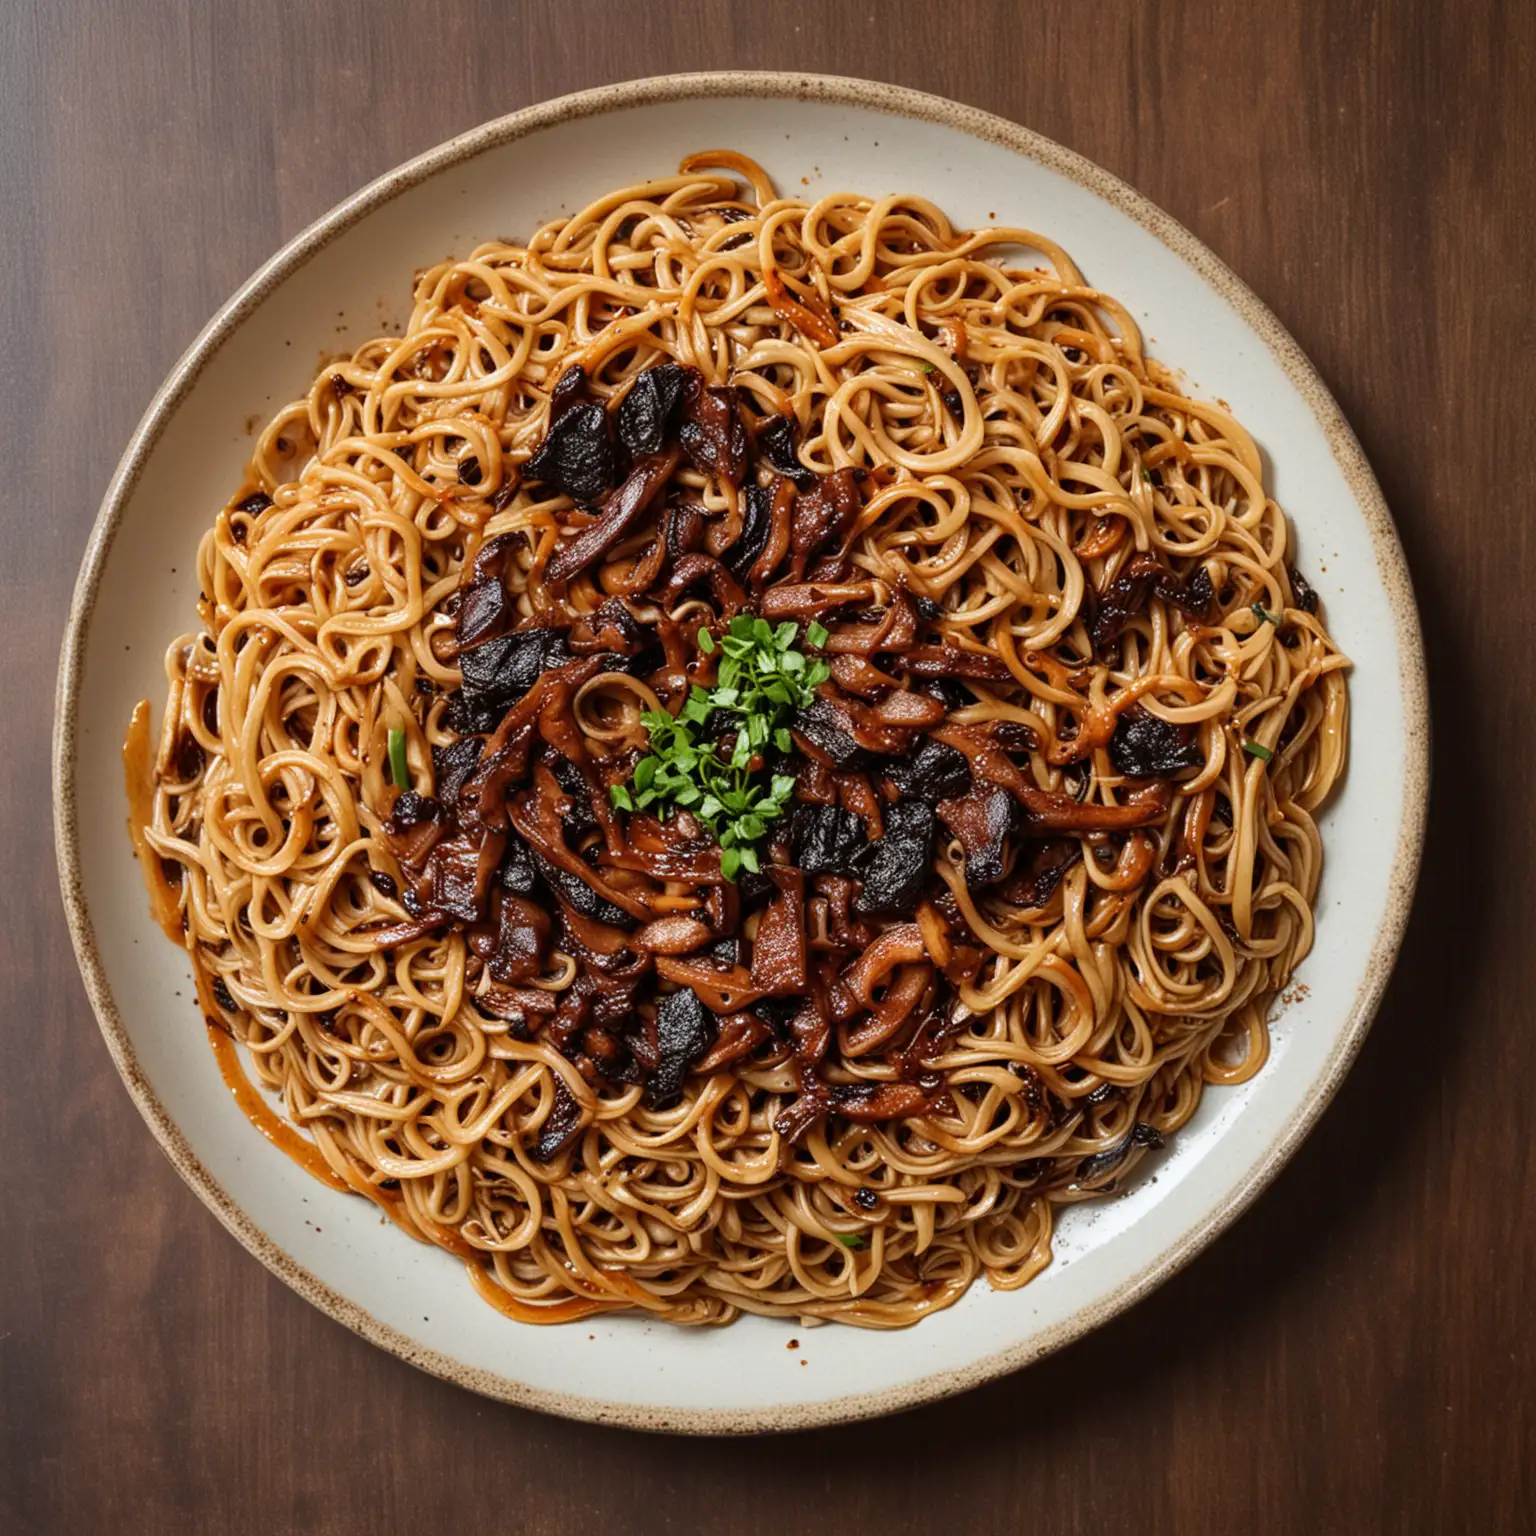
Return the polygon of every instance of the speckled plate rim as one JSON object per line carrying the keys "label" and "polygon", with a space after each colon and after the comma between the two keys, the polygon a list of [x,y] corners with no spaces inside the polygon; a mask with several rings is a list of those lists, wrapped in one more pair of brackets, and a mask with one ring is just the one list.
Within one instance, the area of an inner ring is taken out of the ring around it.
{"label": "speckled plate rim", "polygon": [[[61,654],[53,747],[56,849],[65,908],[80,971],[111,1056],[141,1114],[178,1172],[246,1248],[303,1297],[371,1342],[428,1372],[493,1398],[570,1418],[682,1433],[723,1434],[784,1431],[875,1417],[967,1390],[1049,1354],[1119,1314],[1179,1270],[1243,1212],[1276,1175],[1329,1103],[1362,1044],[1388,980],[1410,913],[1422,848],[1430,774],[1427,684],[1422,638],[1408,568],[1384,499],[1355,436],[1314,367],[1276,318],[1233,272],[1177,221],[1089,160],[1025,128],[977,109],[907,88],[835,76],[727,71],[648,78],[588,90],[529,107],[460,135],[381,177],[325,214],[256,272],[217,313],[170,372],[135,431],[106,491],[77,579]],[[676,1410],[553,1393],[448,1358],[384,1324],[306,1270],[254,1223],[199,1161],[138,1064],[101,959],[84,890],[77,821],[77,718],[89,623],[115,533],[149,456],[171,417],[222,345],[270,292],[350,226],[412,186],[489,150],[566,121],[647,105],[720,97],[780,98],[857,106],[953,128],[1028,157],[1090,190],[1147,229],[1228,301],[1267,348],[1308,405],[1365,519],[1394,621],[1408,755],[1392,878],[1361,984],[1310,1096],[1279,1131],[1232,1196],[1109,1294],[1038,1335],[960,1368],[926,1375],[881,1392],[756,1410]]]}

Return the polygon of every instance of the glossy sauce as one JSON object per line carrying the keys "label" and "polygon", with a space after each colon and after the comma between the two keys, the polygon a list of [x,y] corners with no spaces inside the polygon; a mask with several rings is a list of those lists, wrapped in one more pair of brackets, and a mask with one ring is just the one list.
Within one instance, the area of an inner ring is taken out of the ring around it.
{"label": "glossy sauce", "polygon": [[122,753],[129,810],[128,831],[144,877],[152,917],[178,948],[186,945],[177,899],[145,834],[153,813],[153,781],[150,742],[150,702],[142,699],[133,710]]}
{"label": "glossy sauce", "polygon": [[327,1163],[317,1147],[276,1114],[250,1082],[239,1059],[234,1040],[222,1026],[212,1021],[218,1017],[212,1006],[204,976],[194,962],[194,970],[200,1002],[206,1017],[208,1038],[225,1083],[239,1107],[256,1129],[321,1183],[341,1192],[348,1192],[349,1187]]}
{"label": "glossy sauce", "polygon": [[611,1302],[602,1302],[573,1297],[565,1301],[545,1305],[533,1306],[519,1301],[497,1284],[483,1264],[475,1260],[466,1262],[466,1269],[477,1293],[487,1303],[514,1320],[537,1325],[555,1324],[578,1320],[630,1304],[617,1298]]}

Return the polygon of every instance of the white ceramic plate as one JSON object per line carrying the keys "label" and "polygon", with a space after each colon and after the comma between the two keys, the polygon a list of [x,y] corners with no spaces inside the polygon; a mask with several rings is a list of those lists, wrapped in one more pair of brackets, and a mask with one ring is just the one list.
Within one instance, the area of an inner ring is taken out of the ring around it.
{"label": "white ceramic plate", "polygon": [[[1408,577],[1389,516],[1354,437],[1300,350],[1241,282],[1175,222],[1092,164],[1016,126],[934,97],[836,78],[733,74],[679,77],[622,85],[530,108],[449,143],[359,192],[284,249],[222,308],[156,395],[108,490],[81,570],[62,660],[56,740],[57,850],[78,959],[110,1049],[139,1108],[182,1175],[243,1243],[287,1283],[360,1333],[422,1367],[496,1397],[563,1414],[658,1429],[729,1433],[865,1417],[951,1393],[1026,1363],[1109,1318],[1172,1273],[1240,1213],[1289,1156],[1331,1096],[1362,1040],[1403,932],[1418,863],[1429,770],[1423,656]],[[998,1294],[979,1282],[960,1304],[903,1333],[795,1328],[753,1317],[725,1329],[690,1332],[623,1316],[546,1329],[512,1323],[475,1298],[456,1260],[405,1240],[365,1202],[326,1191],[263,1140],[229,1098],[208,1048],[186,968],[152,923],[126,837],[119,746],[134,701],[163,698],[162,651],[170,638],[194,624],[196,542],[238,481],[250,444],[245,425],[303,391],[320,350],[346,350],[404,316],[410,273],[495,235],[518,235],[616,185],[671,171],[685,152],[727,145],[757,157],[786,189],[912,190],[939,202],[958,223],[1011,222],[1059,239],[1097,284],[1127,302],[1162,359],[1183,370],[1195,392],[1226,399],[1263,446],[1336,638],[1353,660],[1351,770],[1324,819],[1326,863],[1314,950],[1300,974],[1309,992],[1278,1018],[1271,1062],[1247,1087],[1209,1093],[1199,1114],[1126,1196],[1065,1214],[1052,1267],[1024,1290]]]}

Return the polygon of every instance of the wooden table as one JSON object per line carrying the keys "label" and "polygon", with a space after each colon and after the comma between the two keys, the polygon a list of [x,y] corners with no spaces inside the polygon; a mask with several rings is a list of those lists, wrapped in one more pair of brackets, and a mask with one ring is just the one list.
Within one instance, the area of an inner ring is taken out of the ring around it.
{"label": "wooden table", "polygon": [[[698,1531],[1321,1532],[1534,1530],[1536,1192],[1536,955],[1530,901],[1536,743],[1532,522],[1536,452],[1536,7],[1526,2],[1167,0],[1143,6],[850,0],[842,5],[639,0],[310,4],[275,0],[8,0],[0,9],[0,280],[8,403],[0,412],[0,607],[8,631],[0,677],[4,1087],[0,1099],[0,1528],[10,1532]],[[1025,1374],[896,1420],[766,1442],[677,1442],[546,1419],[486,1402],[420,1374],[325,1319],[245,1255],[180,1183],[120,1088],[77,979],[55,891],[46,759],[55,658],[74,571],[108,474],[159,379],[215,307],[260,260],[343,195],[390,166],[479,121],[554,94],[628,76],[722,66],[815,69],[907,82],[1014,118],[1096,159],[1172,212],[1248,280],[1310,353],[1358,431],[1400,524],[1424,608],[1437,732],[1437,782],[1421,891],[1402,962],[1362,1059],[1316,1132],[1258,1207],[1189,1269],[1129,1315]]]}

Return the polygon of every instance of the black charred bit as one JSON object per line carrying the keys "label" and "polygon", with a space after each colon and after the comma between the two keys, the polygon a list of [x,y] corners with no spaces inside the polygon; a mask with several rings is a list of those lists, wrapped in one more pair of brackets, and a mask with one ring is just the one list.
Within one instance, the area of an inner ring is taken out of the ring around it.
{"label": "black charred bit", "polygon": [[583,1128],[581,1108],[558,1072],[554,1077],[553,1104],[549,1115],[541,1127],[537,1140],[529,1150],[529,1156],[533,1161],[543,1164],[549,1162],[575,1140]]}
{"label": "black charred bit", "polygon": [[739,536],[722,557],[723,563],[740,580],[745,580],[748,571],[767,543],[770,534],[774,492],[772,487],[752,485],[745,488],[743,495],[743,522]]}
{"label": "black charred bit", "polygon": [[509,831],[497,879],[500,889],[511,894],[521,896],[533,895],[538,882],[538,872],[533,853],[515,833]]}
{"label": "black charred bit", "polygon": [[834,704],[825,699],[818,699],[810,705],[797,710],[791,720],[792,727],[827,755],[836,770],[845,771],[864,766],[869,756],[845,728],[843,716]]}
{"label": "black charred bit", "polygon": [[592,810],[590,789],[579,767],[560,753],[550,753],[546,761],[565,798],[569,801],[569,808],[561,817],[569,839],[579,838],[596,829],[597,823]]}
{"label": "black charred bit", "polygon": [[583,505],[590,505],[614,487],[617,475],[617,456],[609,432],[608,413],[596,401],[572,405],[553,422],[541,443],[523,468],[524,479],[542,483]]}
{"label": "black charred bit", "polygon": [[578,876],[534,852],[533,857],[539,873],[547,884],[580,915],[603,924],[628,930],[636,926],[635,918],[602,895]]}
{"label": "black charred bit", "polygon": [[1163,600],[1172,603],[1188,616],[1199,621],[1208,621],[1213,617],[1216,606],[1216,595],[1208,569],[1202,564],[1182,582],[1168,573],[1160,578],[1154,588],[1156,595]]}
{"label": "black charred bit", "polygon": [[965,852],[965,874],[967,885],[973,887],[992,884],[1002,879],[1005,872],[1006,839],[1018,829],[1021,817],[1019,804],[1007,791],[979,786],[971,794],[943,802],[939,808],[939,816],[960,840]]}
{"label": "black charred bit", "polygon": [[617,429],[620,442],[636,457],[659,453],[675,426],[678,413],[691,381],[700,381],[697,371],[669,362],[647,369],[634,380],[619,406],[617,414]]}
{"label": "black charred bit", "polygon": [[1142,778],[1165,777],[1202,766],[1204,758],[1188,727],[1171,724],[1135,705],[1120,716],[1109,744],[1109,755],[1115,771],[1129,777]]}
{"label": "black charred bit", "polygon": [[1002,891],[1006,899],[1031,909],[1045,907],[1069,869],[1082,858],[1082,843],[1073,837],[1039,841],[1031,840],[1025,845],[1028,855],[1027,861],[1022,858]]}
{"label": "black charred bit", "polygon": [[716,1031],[716,1020],[691,989],[684,988],[660,1000],[656,1010],[657,1064],[646,1081],[646,1101],[651,1108],[664,1109],[677,1101],[690,1065],[708,1050]]}
{"label": "black charred bit", "polygon": [[459,792],[478,764],[483,748],[483,741],[477,736],[468,736],[445,746],[433,746],[432,753],[436,797],[452,815],[457,805]]}
{"label": "black charred bit", "polygon": [[860,856],[869,846],[863,821],[851,812],[829,805],[802,804],[796,807],[792,820],[792,860],[805,875],[829,874],[853,876]]}
{"label": "black charred bit", "polygon": [[911,757],[884,765],[885,775],[903,797],[935,801],[963,795],[971,785],[970,765],[964,754],[947,744],[925,736]]}
{"label": "black charred bit", "polygon": [[402,792],[395,800],[387,826],[389,830],[397,834],[406,832],[423,821],[436,821],[442,818],[442,806],[436,798],[422,795],[413,788]]}
{"label": "black charred bit", "polygon": [[549,628],[518,631],[492,639],[465,652],[460,658],[463,681],[461,696],[472,709],[488,709],[496,712],[495,719],[523,697],[544,673],[572,659],[565,631]]}
{"label": "black charred bit", "polygon": [[787,415],[776,415],[764,419],[758,425],[756,433],[758,445],[767,463],[778,473],[791,480],[799,490],[808,491],[818,483],[819,475],[799,461],[796,444],[794,417]]}
{"label": "black charred bit", "polygon": [[900,801],[885,810],[882,840],[872,845],[859,866],[863,886],[853,905],[857,915],[908,914],[915,909],[930,870],[935,830],[934,806],[923,801]]}

